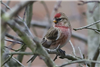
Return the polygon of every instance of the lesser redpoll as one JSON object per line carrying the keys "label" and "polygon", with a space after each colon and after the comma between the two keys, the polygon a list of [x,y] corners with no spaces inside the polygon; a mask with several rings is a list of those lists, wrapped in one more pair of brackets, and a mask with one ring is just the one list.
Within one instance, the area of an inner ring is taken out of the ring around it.
{"label": "lesser redpoll", "polygon": [[[54,17],[54,22],[53,20],[54,24],[50,29],[49,29],[47,33],[42,40],[42,42],[41,42],[44,47],[47,48],[52,49],[56,49],[59,45],[59,48],[63,47],[69,40],[71,36],[72,31],[71,30],[71,26],[69,21],[67,17],[64,13],[57,13]],[[31,61],[32,63],[33,59],[32,61],[33,57],[27,62]],[[54,58],[54,60],[55,60],[55,59]]]}

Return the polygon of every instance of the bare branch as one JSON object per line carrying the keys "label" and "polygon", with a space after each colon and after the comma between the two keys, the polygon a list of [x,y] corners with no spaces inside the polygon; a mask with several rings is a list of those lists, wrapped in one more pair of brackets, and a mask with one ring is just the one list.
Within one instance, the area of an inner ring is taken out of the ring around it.
{"label": "bare branch", "polygon": [[[0,36],[1,39],[0,39],[1,46],[0,49],[1,51],[0,52],[1,52],[1,59],[4,62],[4,59],[3,59],[3,53],[4,53],[4,45],[5,45],[5,40],[4,40],[5,39],[5,35],[7,31],[7,24],[3,22],[3,23],[1,23],[1,29],[0,30],[1,31],[1,35]],[[2,61],[1,64],[2,64]],[[3,12],[3,11],[2,11]],[[2,22],[2,21],[1,22]]]}
{"label": "bare branch", "polygon": [[28,10],[24,10],[26,11],[26,22],[28,27],[30,28],[31,24],[32,15],[34,15],[32,13],[33,9],[32,5],[33,7],[33,3],[29,4],[26,8]]}
{"label": "bare branch", "polygon": [[76,56],[75,48],[74,47],[70,39],[69,42],[71,45],[73,50],[73,54]]}
{"label": "bare branch", "polygon": [[22,42],[16,41],[15,40],[5,39],[6,41],[15,43],[20,44],[22,44]]}
{"label": "bare branch", "polygon": [[5,60],[1,66],[2,66],[6,63],[11,59],[13,55],[12,55],[6,60]]}
{"label": "bare branch", "polygon": [[[98,59],[100,51],[100,43],[96,50],[92,60],[96,60],[95,61]],[[94,67],[95,67],[95,63],[91,63],[91,66]]]}
{"label": "bare branch", "polygon": [[81,50],[79,46],[78,48],[82,59],[84,58]]}
{"label": "bare branch", "polygon": [[23,67],[25,67],[23,64],[13,57],[11,58],[13,59],[17,62]]}
{"label": "bare branch", "polygon": [[59,67],[64,67],[64,66],[76,63],[87,63],[85,62],[90,63],[96,63],[100,64],[100,61],[87,60],[77,60],[75,61],[71,61],[71,62],[60,65]]}
{"label": "bare branch", "polygon": [[91,24],[78,28],[72,30],[78,31],[76,30],[81,30],[85,28],[89,27],[100,22],[100,20],[97,21]]}
{"label": "bare branch", "polygon": [[[25,1],[18,4],[16,6],[12,8],[13,9],[5,13],[4,13],[4,15],[2,16],[2,19],[3,21],[7,21],[10,20],[10,18],[12,18],[13,16],[16,16],[18,13],[22,8],[25,7],[27,4],[32,3],[32,1]],[[34,1],[33,2],[34,2]],[[5,19],[6,18],[6,19]]]}
{"label": "bare branch", "polygon": [[6,33],[5,36],[12,39],[22,42],[23,42],[22,39],[16,37]]}

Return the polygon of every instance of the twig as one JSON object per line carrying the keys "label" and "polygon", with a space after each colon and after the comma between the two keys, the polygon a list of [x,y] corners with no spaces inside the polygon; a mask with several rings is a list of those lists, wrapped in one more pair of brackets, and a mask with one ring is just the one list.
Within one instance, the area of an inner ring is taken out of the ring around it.
{"label": "twig", "polygon": [[33,53],[31,52],[11,52],[6,54],[10,55],[33,55]]}
{"label": "twig", "polygon": [[[9,6],[10,0],[9,0],[5,3]],[[5,8],[5,11],[7,11],[7,8]]]}
{"label": "twig", "polygon": [[93,0],[85,2],[82,0],[78,0],[82,2],[82,4],[78,3],[78,5],[83,5],[88,3],[95,2],[95,4],[92,10],[88,12],[93,13],[96,8],[97,8],[98,4],[99,2],[100,4],[100,1],[98,0]]}
{"label": "twig", "polygon": [[85,28],[89,27],[100,22],[100,20],[97,21],[91,24],[78,28],[72,30],[78,31],[76,30],[81,30]]}
{"label": "twig", "polygon": [[[6,6],[6,8],[12,10],[8,5],[1,1],[2,4]],[[21,19],[21,17],[17,15],[18,18]]]}
{"label": "twig", "polygon": [[38,55],[36,54],[32,56],[27,62],[27,63],[31,61],[31,64]]}
{"label": "twig", "polygon": [[19,41],[23,43],[22,39],[18,38],[7,33],[6,32],[5,36],[15,40]]}
{"label": "twig", "polygon": [[[65,54],[65,56],[61,56],[63,55],[58,53],[60,52],[58,52],[55,50],[48,50],[47,48],[47,52],[50,54],[59,54],[61,57],[66,58],[66,59],[74,61],[75,60],[80,60],[82,58],[76,57],[71,55]],[[12,53],[8,53],[8,55],[33,55],[33,53],[31,52],[10,52]],[[37,55],[39,53],[34,53],[34,56],[36,54]]]}
{"label": "twig", "polygon": [[13,55],[12,55],[5,61],[4,61],[2,65],[0,66],[2,66],[6,63],[11,59]]}
{"label": "twig", "polygon": [[59,67],[64,67],[64,66],[76,63],[87,63],[85,62],[92,63],[96,63],[100,64],[100,61],[87,60],[77,60],[75,61],[71,61],[71,62],[60,65]]}
{"label": "twig", "polygon": [[16,51],[16,50],[6,46],[4,46],[4,47],[14,51]]}
{"label": "twig", "polygon": [[[13,9],[3,14],[5,15],[2,16],[2,20],[6,21],[10,20],[10,18],[11,18],[17,14],[22,8],[30,3],[35,2],[33,1],[38,1],[36,0],[26,0],[22,3],[19,4],[21,5],[16,5],[16,6],[12,8]],[[25,22],[24,23],[24,24],[26,28],[27,32],[28,30],[29,36],[30,34],[32,38],[34,38],[32,34],[27,26]],[[5,19],[6,17],[6,20]]]}
{"label": "twig", "polygon": [[11,9],[8,5],[1,1],[2,4],[6,6],[6,8],[11,10]]}
{"label": "twig", "polygon": [[5,67],[9,67],[8,64],[5,64]]}
{"label": "twig", "polygon": [[11,48],[11,47],[4,46],[4,47],[14,51],[18,51],[22,49],[24,49],[22,48],[26,45],[22,45],[19,49],[16,50]]}
{"label": "twig", "polygon": [[[100,47],[100,43],[96,50],[92,60],[95,60],[96,61],[99,56],[100,51],[99,53]],[[95,67],[95,63],[91,63],[91,66],[94,67]]]}
{"label": "twig", "polygon": [[91,28],[86,27],[86,28],[83,29],[89,29],[94,31],[99,34],[100,34],[100,30]]}
{"label": "twig", "polygon": [[9,39],[4,39],[7,41],[19,44],[22,44],[22,42],[18,41],[11,40]]}
{"label": "twig", "polygon": [[25,9],[23,16],[23,22],[25,22],[25,16],[27,8],[26,6]]}
{"label": "twig", "polygon": [[76,56],[75,48],[74,47],[70,39],[69,41],[72,47],[74,55]]}
{"label": "twig", "polygon": [[79,46],[78,48],[82,59],[84,58],[81,50]]}
{"label": "twig", "polygon": [[[92,62],[93,64],[92,60],[89,60],[83,59],[79,57],[77,57],[70,55],[65,54],[65,56],[62,56],[62,54],[59,54],[60,53],[55,50],[48,50],[47,48],[47,52],[50,54],[58,54],[63,57],[64,58],[68,59],[69,60],[75,61],[75,62],[79,60],[79,62],[85,63],[85,64],[90,65],[88,62]],[[8,54],[12,55],[32,55],[34,54],[31,52],[12,52],[10,53],[7,54],[10,55]],[[34,53],[36,55],[38,53]],[[85,62],[85,61],[86,61],[87,62]]]}
{"label": "twig", "polygon": [[26,10],[26,22],[29,29],[31,25],[31,22],[33,14],[32,11],[33,13],[33,3],[32,3],[27,6],[25,12]]}
{"label": "twig", "polygon": [[88,3],[95,2],[94,0],[85,2],[82,0],[77,0],[82,2],[82,4],[79,3],[78,5],[83,5]]}
{"label": "twig", "polygon": [[[1,45],[0,48],[1,55],[0,59],[3,60],[3,56],[4,50],[5,41],[4,38],[5,40],[5,35],[7,31],[7,24],[4,24],[6,23],[1,21],[2,22],[1,25],[0,33],[1,31],[0,40]],[[2,62],[1,61],[1,63],[2,63]],[[1,65],[0,64],[0,66],[1,66]]]}
{"label": "twig", "polygon": [[[13,18],[11,17],[16,16],[21,9],[30,3],[32,3],[32,1],[24,1],[26,2],[22,2],[17,5],[16,6],[12,8],[13,9],[3,14],[5,15],[2,16],[2,20],[6,22],[7,21],[11,19],[9,18]],[[6,21],[5,19],[6,17]],[[33,0],[33,2],[34,2],[34,1]]]}
{"label": "twig", "polygon": [[[26,3],[33,3],[30,1],[27,2],[27,1],[23,4],[24,3],[20,4],[22,6],[14,6],[16,7],[12,8],[12,11],[9,6],[9,9],[13,12],[11,13],[11,12],[5,13],[8,15],[10,13],[12,14],[9,15],[14,14],[17,14],[17,11],[18,11],[24,6],[28,4]],[[33,37],[31,32],[29,30],[25,22],[24,23],[24,24],[27,30],[32,37]],[[8,18],[9,19],[11,16],[8,17]],[[19,7],[16,9],[14,8]],[[19,16],[18,17],[21,19]],[[33,2],[35,2],[34,0]],[[13,10],[17,10],[15,11]],[[14,11],[15,13],[13,13]],[[7,5],[6,4],[6,6],[7,6]],[[6,17],[5,16],[5,18],[6,18]]]}
{"label": "twig", "polygon": [[13,57],[11,58],[13,59],[19,63],[22,67],[25,67],[23,64]]}
{"label": "twig", "polygon": [[49,11],[45,2],[43,1],[40,2],[43,4],[43,5],[46,11],[47,17],[48,17],[48,21],[51,27],[51,22],[52,24],[51,19],[49,13]]}

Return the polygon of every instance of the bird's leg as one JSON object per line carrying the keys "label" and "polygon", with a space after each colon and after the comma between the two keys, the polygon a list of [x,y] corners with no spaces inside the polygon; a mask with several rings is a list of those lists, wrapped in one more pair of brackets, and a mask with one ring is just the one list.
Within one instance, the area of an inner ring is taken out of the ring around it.
{"label": "bird's leg", "polygon": [[53,61],[55,61],[57,59],[58,55],[57,53],[56,56]]}
{"label": "bird's leg", "polygon": [[65,55],[65,51],[61,49],[58,50],[60,57],[59,58],[63,59],[63,58]]}
{"label": "bird's leg", "polygon": [[[56,54],[56,56],[53,61],[55,61],[57,58],[59,54]],[[60,43],[56,49],[58,51],[60,47]]]}
{"label": "bird's leg", "polygon": [[56,60],[59,55],[60,57],[59,58],[63,59],[63,56],[65,56],[65,50],[64,52],[61,48],[60,50],[60,43],[56,49],[58,53],[57,52],[56,56],[53,61],[55,61]]}
{"label": "bird's leg", "polygon": [[55,61],[59,55],[60,57],[59,58],[63,59],[63,56],[65,56],[65,51],[63,51],[63,50],[59,48],[60,49],[57,49],[58,54],[57,52],[56,56],[53,61]]}

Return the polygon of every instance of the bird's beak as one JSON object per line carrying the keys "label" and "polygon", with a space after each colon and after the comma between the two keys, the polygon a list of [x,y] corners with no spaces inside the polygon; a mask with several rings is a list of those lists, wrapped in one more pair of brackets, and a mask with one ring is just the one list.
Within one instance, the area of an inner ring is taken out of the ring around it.
{"label": "bird's beak", "polygon": [[57,21],[55,20],[52,22],[57,23]]}

